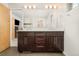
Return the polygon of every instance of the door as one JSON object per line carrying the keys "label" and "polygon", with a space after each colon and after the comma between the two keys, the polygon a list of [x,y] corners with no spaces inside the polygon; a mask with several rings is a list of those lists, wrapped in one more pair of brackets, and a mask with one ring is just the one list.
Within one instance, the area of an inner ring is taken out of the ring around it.
{"label": "door", "polygon": [[55,51],[55,49],[54,38],[53,36],[47,36],[48,47],[47,45],[48,49],[46,50],[51,51]]}
{"label": "door", "polygon": [[63,41],[64,37],[62,36],[53,37],[56,38],[54,40],[54,44],[57,51],[61,51],[61,53],[64,49],[63,50],[64,46],[64,39]]}
{"label": "door", "polygon": [[24,32],[23,39],[24,40],[23,43],[24,50],[29,50],[30,52],[33,48],[34,40],[34,33],[32,32]]}
{"label": "door", "polygon": [[0,4],[0,52],[6,49],[10,46],[10,10],[6,7],[4,5]]}

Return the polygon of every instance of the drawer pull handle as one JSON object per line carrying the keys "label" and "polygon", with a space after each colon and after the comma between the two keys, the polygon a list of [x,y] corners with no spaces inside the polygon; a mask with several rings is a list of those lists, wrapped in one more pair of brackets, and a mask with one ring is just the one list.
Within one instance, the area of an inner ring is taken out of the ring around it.
{"label": "drawer pull handle", "polygon": [[40,48],[41,47],[42,48],[46,46],[35,46]]}

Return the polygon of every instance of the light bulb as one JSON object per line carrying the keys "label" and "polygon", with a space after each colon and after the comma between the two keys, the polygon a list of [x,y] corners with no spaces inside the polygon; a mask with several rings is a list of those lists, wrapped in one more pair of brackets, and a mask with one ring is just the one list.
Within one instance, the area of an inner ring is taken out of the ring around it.
{"label": "light bulb", "polygon": [[33,8],[36,8],[35,4],[34,6],[33,4]]}
{"label": "light bulb", "polygon": [[32,8],[31,4],[30,6],[29,4],[29,8]]}
{"label": "light bulb", "polygon": [[45,8],[48,8],[48,5],[46,5]]}
{"label": "light bulb", "polygon": [[25,4],[24,8],[26,9],[27,7]]}
{"label": "light bulb", "polygon": [[49,8],[52,8],[52,5],[49,5]]}
{"label": "light bulb", "polygon": [[55,5],[52,7],[55,9],[58,7]]}

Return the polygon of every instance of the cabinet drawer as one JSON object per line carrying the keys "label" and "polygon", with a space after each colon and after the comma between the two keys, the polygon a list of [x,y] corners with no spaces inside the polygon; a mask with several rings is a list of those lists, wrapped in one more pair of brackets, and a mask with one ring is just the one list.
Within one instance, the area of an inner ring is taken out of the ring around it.
{"label": "cabinet drawer", "polygon": [[41,32],[37,32],[39,33],[35,33],[35,36],[45,36],[45,33]]}
{"label": "cabinet drawer", "polygon": [[49,32],[48,34],[47,32],[47,36],[64,36],[64,32]]}
{"label": "cabinet drawer", "polygon": [[30,32],[32,33],[28,32],[23,33],[24,36],[34,36],[34,33]]}

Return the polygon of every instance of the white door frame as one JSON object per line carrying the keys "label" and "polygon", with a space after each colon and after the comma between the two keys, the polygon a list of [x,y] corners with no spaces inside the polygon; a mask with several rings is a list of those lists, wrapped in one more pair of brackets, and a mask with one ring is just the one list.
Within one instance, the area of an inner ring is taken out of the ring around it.
{"label": "white door frame", "polygon": [[[12,32],[13,32],[13,29],[12,29],[12,22],[13,22],[13,20],[12,17],[15,16],[12,14],[12,9],[10,9],[10,47],[17,47],[16,43],[13,42],[13,39],[15,39],[15,38],[13,38],[12,34],[13,35]],[[16,9],[13,9],[13,10],[20,10],[16,8]],[[15,29],[15,26],[14,29]],[[21,9],[20,9],[21,10]]]}
{"label": "white door frame", "polygon": [[12,9],[10,9],[10,48],[12,45]]}

